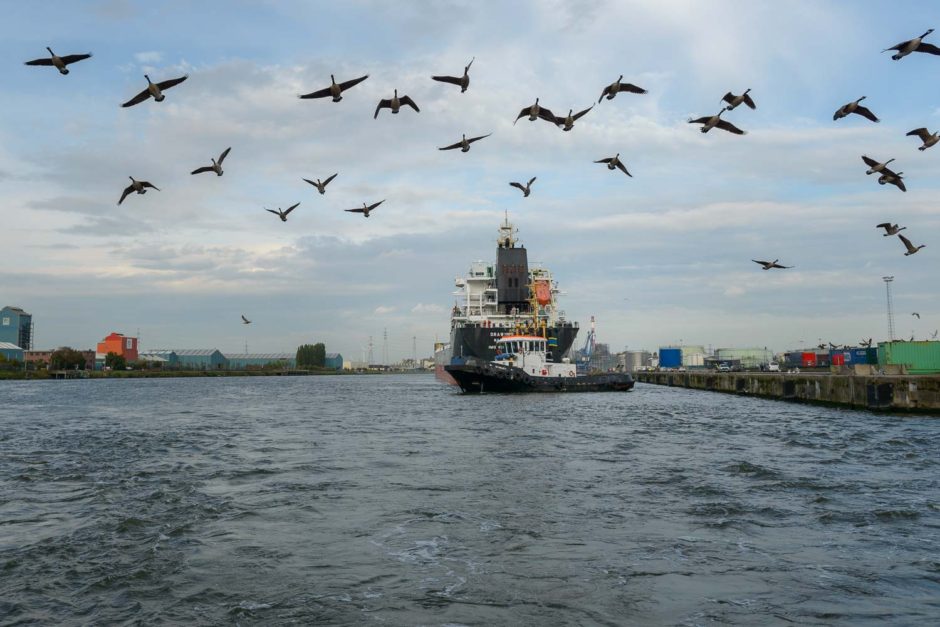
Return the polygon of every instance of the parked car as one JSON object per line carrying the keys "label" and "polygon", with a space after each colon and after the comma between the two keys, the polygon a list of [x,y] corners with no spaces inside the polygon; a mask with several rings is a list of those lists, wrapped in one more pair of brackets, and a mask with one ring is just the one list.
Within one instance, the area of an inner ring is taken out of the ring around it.
{"label": "parked car", "polygon": [[719,372],[730,372],[731,368],[726,364],[722,364],[718,365],[717,370]]}
{"label": "parked car", "polygon": [[780,367],[778,363],[772,362],[768,364],[767,369],[768,372],[780,372]]}

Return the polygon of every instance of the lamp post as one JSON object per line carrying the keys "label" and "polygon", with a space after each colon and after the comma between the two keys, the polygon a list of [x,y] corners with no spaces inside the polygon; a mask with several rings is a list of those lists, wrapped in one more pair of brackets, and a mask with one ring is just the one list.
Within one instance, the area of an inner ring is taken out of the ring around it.
{"label": "lamp post", "polygon": [[883,280],[886,286],[886,298],[889,333],[889,340],[893,342],[895,338],[894,317],[891,288],[891,284],[894,280],[894,276],[883,276]]}

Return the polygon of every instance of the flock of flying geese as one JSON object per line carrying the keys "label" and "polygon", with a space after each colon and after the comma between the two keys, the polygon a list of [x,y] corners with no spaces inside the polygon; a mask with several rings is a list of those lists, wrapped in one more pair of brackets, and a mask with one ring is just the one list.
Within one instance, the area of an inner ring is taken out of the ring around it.
{"label": "flock of flying geese", "polygon": [[[882,162],[862,154],[861,160],[869,167],[865,175],[879,174],[878,183],[882,185],[889,184],[894,185],[903,192],[906,192],[906,186],[903,180],[903,172],[895,172],[887,167],[895,158]],[[896,61],[914,52],[919,52],[940,56],[940,48],[922,41],[935,30],[931,28],[920,36],[900,43],[881,52],[892,50],[897,51],[891,58]],[[868,108],[859,103],[867,97],[863,96],[842,106],[833,115],[834,122],[855,113],[875,123],[880,122],[879,118]],[[877,224],[876,228],[885,228],[884,236],[897,235],[906,250],[905,257],[916,253],[927,245],[914,246],[912,242],[899,232],[907,228],[888,222]],[[917,149],[923,151],[940,142],[940,131],[931,134],[927,128],[921,127],[908,132],[905,136],[917,136],[923,144]],[[751,260],[761,265],[763,270],[792,268],[776,263],[780,260],[769,261]],[[746,103],[754,109],[753,103],[748,97]],[[732,103],[727,94],[725,100]],[[748,96],[746,91],[741,97]]]}
{"label": "flock of flying geese", "polygon": [[[536,101],[520,110],[513,124],[525,117],[530,121],[543,120],[567,132],[572,130],[576,121],[583,117],[605,98],[612,101],[619,93],[644,94],[648,91],[624,80],[622,74],[617,80],[603,88],[597,103],[576,113],[571,108],[566,116],[558,116]],[[715,127],[739,136],[747,133],[721,117],[723,113],[732,111],[742,104],[754,110],[756,106],[747,89],[739,95],[728,92],[721,99],[726,105],[716,114],[688,120],[690,124],[701,124],[700,132],[707,133]],[[188,75],[155,83],[146,74],[147,87],[120,106],[128,108],[150,99],[160,103],[166,96],[164,92],[184,82]],[[331,75],[331,85],[298,97],[302,99],[331,98],[334,103],[342,101],[344,92],[367,80],[368,75],[339,82]],[[894,158],[882,162],[864,155],[862,159],[869,168],[865,174],[879,174],[878,183],[896,185],[902,192],[906,190],[902,172],[895,172],[887,166]],[[897,60],[915,52],[940,55],[940,48],[923,41],[934,29],[930,29],[920,36],[900,43],[883,51],[895,50],[892,59]],[[69,74],[68,65],[90,58],[92,53],[58,56],[48,47],[49,56],[26,62],[28,66],[53,66],[63,75]],[[392,114],[398,114],[404,106],[420,112],[418,105],[407,95],[400,95],[395,88],[392,97],[378,101],[373,118],[377,118],[382,109],[389,109]],[[832,117],[834,121],[856,114],[876,123],[880,121],[872,111],[861,104],[863,97],[841,106]],[[926,245],[915,246],[899,231],[907,229],[886,221],[876,226],[885,230],[884,236],[897,235],[906,248],[905,257],[914,254]],[[459,86],[462,93],[466,92],[470,84],[469,70],[475,58],[465,66],[462,76],[437,75],[430,77],[435,81]],[[150,189],[161,190],[149,182],[130,177],[131,183],[123,190],[118,206],[132,193],[143,195]],[[923,143],[918,150],[923,151],[940,142],[940,131],[931,134],[927,128],[916,128],[905,135],[918,137]],[[442,151],[459,149],[466,154],[473,143],[489,137],[489,133],[469,138],[463,133],[461,140],[438,149]],[[222,164],[232,148],[226,148],[212,164],[192,170],[191,175],[213,172],[218,176],[223,175]],[[618,154],[595,161],[612,171],[618,169],[626,175],[632,177]],[[324,180],[301,179],[316,188],[321,195],[326,193],[326,187],[339,173],[335,173]],[[383,200],[344,211],[362,214],[367,219]],[[752,260],[765,270],[793,268],[778,263],[779,258],[772,261]],[[264,209],[286,222],[290,213],[299,206],[299,202],[286,209]],[[516,181],[508,183],[528,197],[536,177],[532,177],[525,185]],[[245,324],[251,323],[242,316]]]}

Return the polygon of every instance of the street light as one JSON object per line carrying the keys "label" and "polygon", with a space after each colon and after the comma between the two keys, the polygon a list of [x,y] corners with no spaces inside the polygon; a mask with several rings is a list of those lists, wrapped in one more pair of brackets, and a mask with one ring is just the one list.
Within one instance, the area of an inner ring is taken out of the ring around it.
{"label": "street light", "polygon": [[895,338],[894,317],[891,288],[891,284],[894,280],[894,276],[883,276],[883,280],[886,286],[886,297],[889,332],[889,340],[893,342]]}

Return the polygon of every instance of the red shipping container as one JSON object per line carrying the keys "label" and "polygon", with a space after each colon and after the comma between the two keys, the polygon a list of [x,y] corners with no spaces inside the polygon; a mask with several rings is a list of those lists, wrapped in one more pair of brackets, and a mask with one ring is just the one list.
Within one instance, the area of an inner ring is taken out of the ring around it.
{"label": "red shipping container", "polygon": [[802,367],[816,367],[816,354],[813,352],[803,352],[801,355],[801,361]]}
{"label": "red shipping container", "polygon": [[833,353],[831,356],[831,366],[845,366],[845,353]]}

